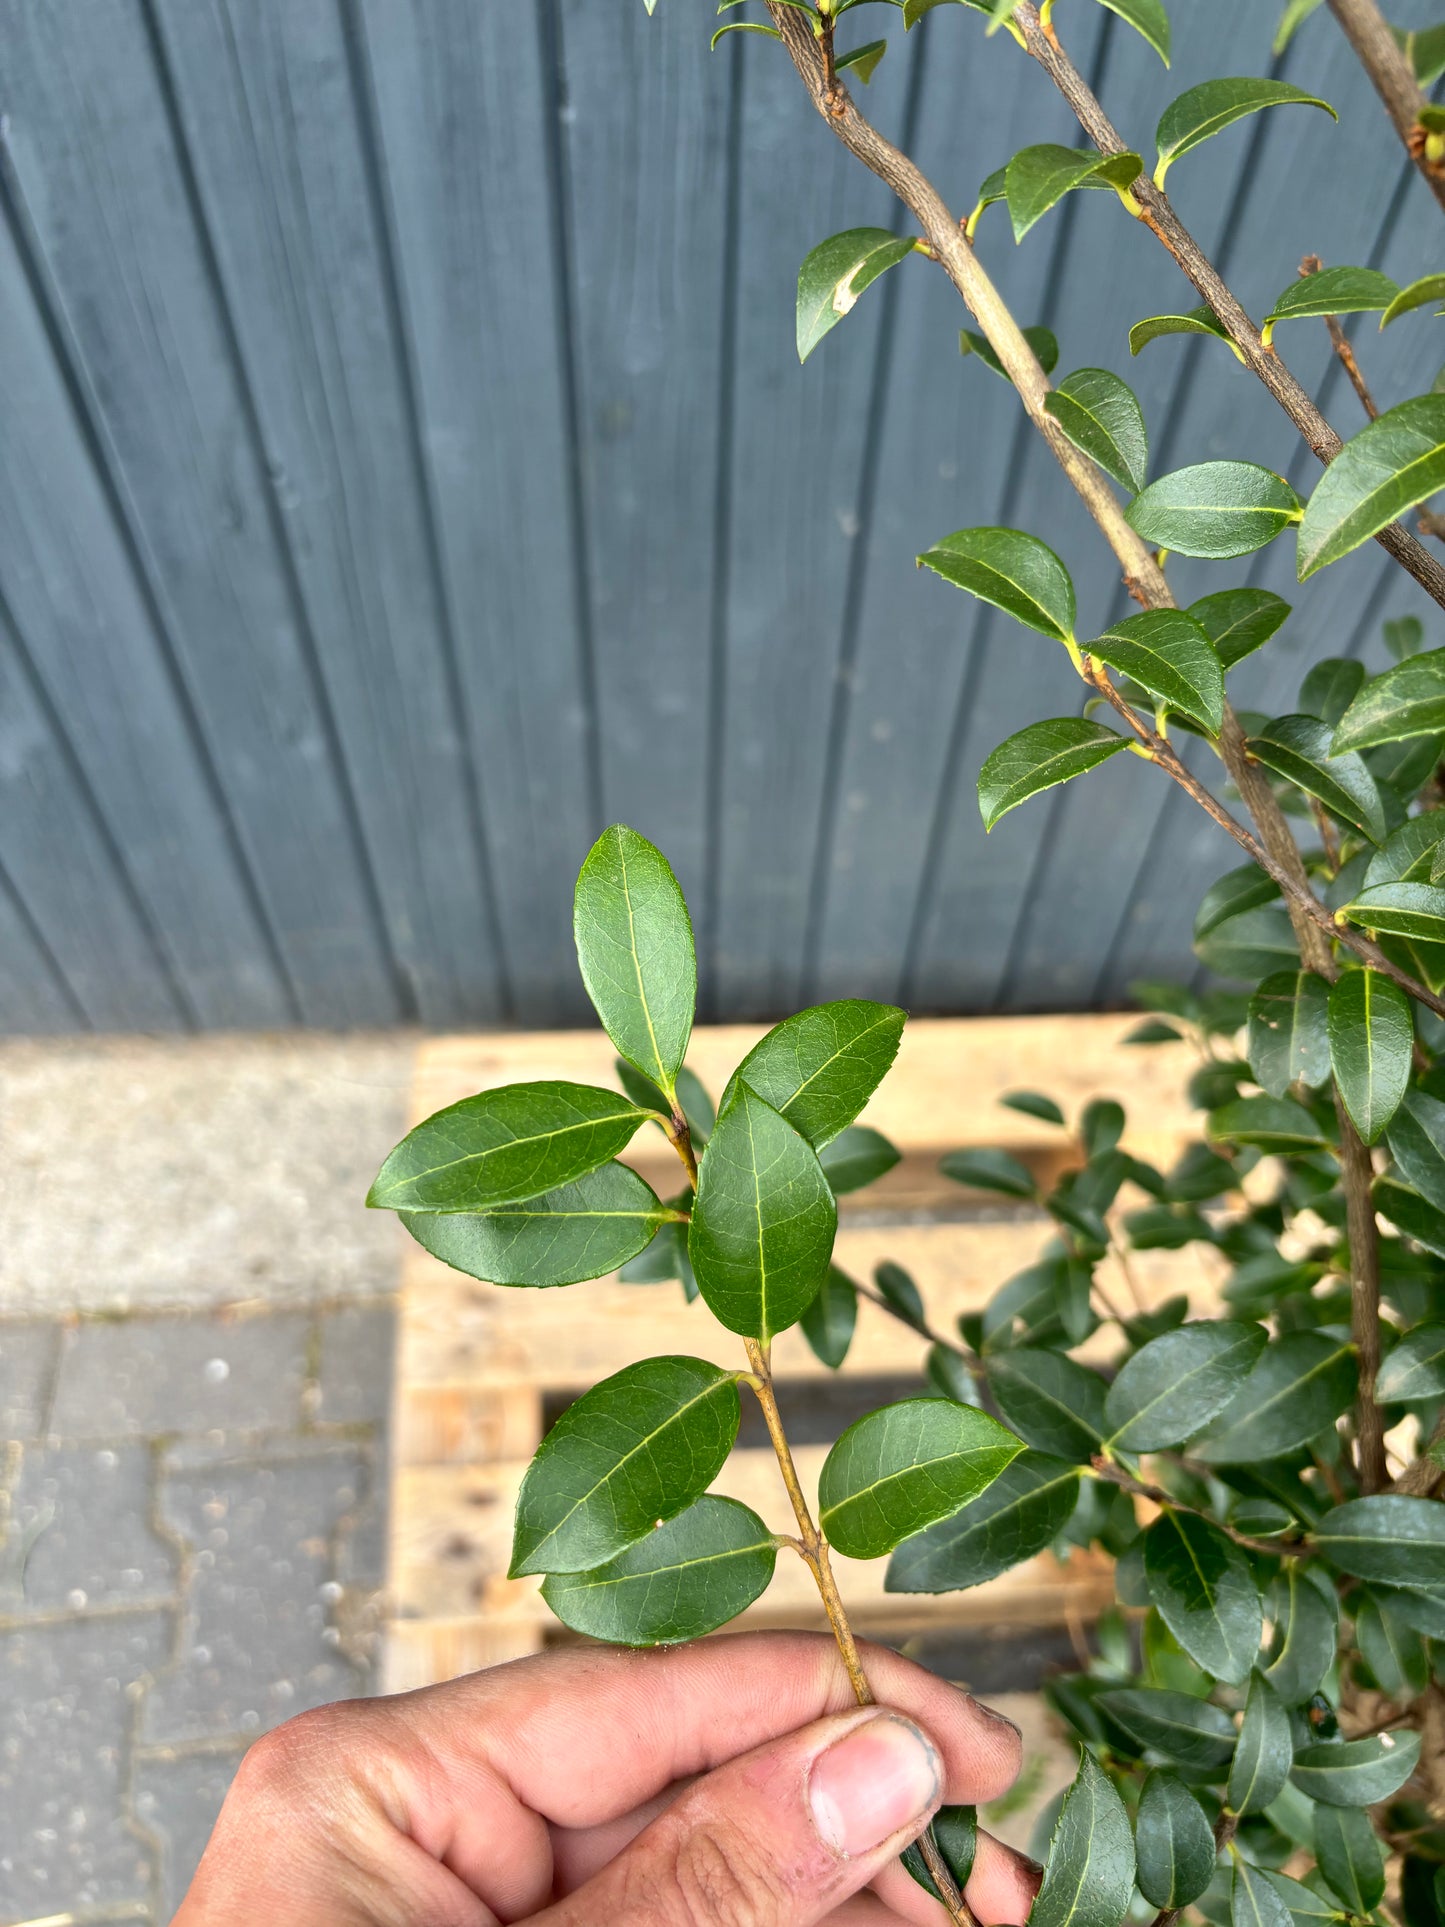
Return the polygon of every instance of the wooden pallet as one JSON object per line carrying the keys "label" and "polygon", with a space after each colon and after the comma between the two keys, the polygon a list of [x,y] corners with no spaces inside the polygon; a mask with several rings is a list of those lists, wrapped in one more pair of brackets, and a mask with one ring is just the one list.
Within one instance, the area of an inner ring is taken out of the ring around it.
{"label": "wooden pallet", "polygon": [[[611,1279],[555,1292],[500,1289],[454,1274],[407,1241],[399,1357],[386,1676],[397,1691],[537,1650],[556,1629],[535,1581],[505,1577],[517,1486],[541,1436],[547,1398],[578,1392],[644,1355],[676,1351],[737,1365],[740,1341],[673,1286],[624,1286]],[[1055,1095],[1071,1117],[1093,1096],[1117,1094],[1129,1110],[1128,1149],[1167,1166],[1192,1134],[1182,1089],[1193,1063],[1186,1047],[1120,1048],[1136,1017],[1107,1016],[918,1021],[908,1026],[896,1066],[863,1116],[897,1144],[903,1160],[881,1183],[841,1203],[836,1262],[861,1279],[885,1256],[899,1261],[916,1277],[936,1326],[948,1330],[960,1312],[980,1309],[1007,1277],[1034,1261],[1050,1230],[1045,1220],[953,1186],[937,1172],[938,1156],[955,1146],[1002,1145],[1046,1175],[1069,1158],[1059,1130],[997,1104],[1004,1091],[1031,1087]],[[1077,1554],[1064,1567],[1046,1554],[972,1592],[903,1598],[882,1592],[883,1564],[838,1560],[845,1598],[861,1630],[905,1634],[943,1627],[1056,1624],[1093,1615],[1113,1596],[1105,1561]],[[613,1051],[600,1032],[437,1038],[421,1046],[412,1110],[417,1120],[481,1087],[555,1076],[611,1084]],[[865,1301],[844,1374],[884,1377],[918,1372],[924,1347],[912,1333]],[[717,1483],[782,1531],[792,1524],[770,1452],[740,1448]],[[1149,1254],[1134,1260],[1134,1283],[1147,1303],[1187,1289],[1202,1303],[1214,1294],[1211,1277],[1193,1254]],[[821,1625],[810,1579],[798,1562],[787,1560],[745,1624]],[[696,1032],[688,1061],[716,1095],[760,1028],[720,1027]],[[829,1377],[795,1330],[777,1340],[773,1358],[785,1411],[789,1383]],[[638,1138],[626,1158],[662,1192],[678,1188],[675,1154],[652,1130]],[[805,1483],[815,1482],[824,1447],[803,1447],[798,1456]],[[1107,1264],[1100,1273],[1107,1292],[1128,1302],[1126,1282]]]}

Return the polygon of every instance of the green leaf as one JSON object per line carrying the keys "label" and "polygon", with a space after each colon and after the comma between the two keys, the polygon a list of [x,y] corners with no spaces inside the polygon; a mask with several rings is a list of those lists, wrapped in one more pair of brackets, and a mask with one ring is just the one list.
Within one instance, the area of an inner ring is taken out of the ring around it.
{"label": "green leaf", "polygon": [[1445,648],[1410,657],[1368,681],[1340,719],[1331,748],[1335,754],[1424,735],[1434,735],[1445,729]]}
{"label": "green leaf", "polygon": [[817,345],[854,307],[859,297],[878,277],[913,251],[914,242],[880,228],[860,228],[837,234],[810,251],[799,270],[796,316],[797,351],[803,362]]}
{"label": "green leaf", "polygon": [[[766,24],[745,21],[725,24],[715,30],[710,41],[710,51],[715,49],[722,38],[727,34],[741,31],[755,33],[776,39],[781,39],[781,35],[776,28]],[[656,0],[645,0],[650,12],[655,9]]]}
{"label": "green leaf", "polygon": [[1400,1105],[1411,1076],[1414,1034],[1411,1004],[1403,992],[1389,979],[1370,969],[1346,970],[1329,992],[1329,1031],[1333,1071],[1344,1105],[1361,1138],[1368,1144],[1376,1143]]}
{"label": "green leaf", "polygon": [[1297,279],[1278,295],[1262,327],[1262,339],[1269,346],[1275,325],[1282,320],[1386,310],[1400,290],[1391,278],[1373,269],[1337,265]]}
{"label": "green leaf", "polygon": [[819,1524],[832,1545],[847,1557],[875,1558],[979,1496],[1022,1450],[1022,1443],[984,1412],[946,1399],[915,1398],[882,1407],[849,1425],[827,1456],[819,1478]]}
{"label": "green leaf", "polygon": [[1207,1128],[1210,1139],[1252,1145],[1269,1152],[1285,1153],[1318,1147],[1324,1141],[1320,1126],[1308,1110],[1292,1098],[1241,1097],[1210,1113]]}
{"label": "green leaf", "polygon": [[835,1196],[841,1196],[863,1188],[874,1182],[899,1163],[901,1155],[884,1135],[870,1127],[854,1125],[846,1128],[819,1151],[819,1160]]}
{"label": "green leaf", "polygon": [[1328,811],[1378,844],[1384,843],[1388,830],[1384,807],[1375,779],[1357,754],[1333,755],[1330,726],[1316,717],[1297,714],[1276,718],[1249,739],[1249,751],[1268,768],[1316,798]]}
{"label": "green leaf", "polygon": [[1146,1900],[1157,1909],[1172,1910],[1184,1907],[1203,1893],[1215,1873],[1216,1853],[1211,1824],[1193,1794],[1174,1775],[1156,1769],[1146,1776],[1138,1806],[1135,1827],[1138,1887]]}
{"label": "green leaf", "polygon": [[1136,496],[1126,511],[1126,519],[1144,539],[1162,548],[1205,559],[1226,559],[1248,554],[1266,545],[1303,513],[1299,499],[1288,483],[1270,470],[1242,461],[1212,461],[1186,467],[1160,478]]}
{"label": "green leaf", "polygon": [[909,1322],[920,1328],[926,1321],[922,1297],[914,1280],[902,1266],[886,1259],[875,1268],[874,1281],[879,1293],[890,1306]]}
{"label": "green leaf", "polygon": [[930,1346],[926,1362],[927,1377],[936,1389],[946,1397],[963,1404],[977,1405],[981,1403],[975,1378],[963,1356],[949,1346],[935,1344]]}
{"label": "green leaf", "polygon": [[1434,273],[1416,280],[1400,290],[1387,308],[1380,325],[1382,330],[1406,313],[1437,301],[1445,301],[1445,274]]}
{"label": "green leaf", "polygon": [[1046,1095],[1031,1091],[1013,1091],[1003,1095],[999,1100],[1000,1105],[1063,1128],[1066,1122],[1064,1113],[1056,1101]]}
{"label": "green leaf", "polygon": [[836,1266],[831,1266],[817,1294],[802,1315],[801,1330],[810,1347],[822,1363],[836,1371],[846,1358],[855,1330],[857,1314],[857,1289],[853,1281]]}
{"label": "green leaf", "polygon": [[1232,1810],[1241,1816],[1261,1812],[1273,1802],[1287,1783],[1294,1750],[1290,1716],[1284,1704],[1265,1677],[1256,1671],[1251,1675],[1246,1706],[1227,1787],[1227,1803]]}
{"label": "green leaf", "polygon": [[989,1384],[1004,1419],[1032,1448],[1086,1464],[1101,1447],[1105,1431],[1105,1384],[1098,1375],[1059,1352],[1021,1347],[991,1353],[986,1362]]}
{"label": "green leaf", "polygon": [[1188,612],[1203,630],[1227,670],[1259,648],[1275,634],[1290,614],[1290,605],[1268,590],[1246,587],[1218,591],[1190,605]]}
{"label": "green leaf", "polygon": [[1288,0],[1272,46],[1273,54],[1278,55],[1283,53],[1300,25],[1322,4],[1322,0]]}
{"label": "green leaf", "polygon": [[1121,671],[1151,694],[1161,704],[1194,720],[1213,736],[1221,729],[1225,689],[1222,665],[1201,628],[1183,610],[1150,610],[1120,621],[1100,637],[1083,645],[1083,652]]}
{"label": "green leaf", "polygon": [[1181,1647],[1201,1668],[1220,1680],[1239,1685],[1248,1678],[1257,1655],[1262,1635],[1262,1606],[1250,1569],[1239,1549],[1205,1519],[1165,1508],[1144,1535],[1144,1563],[1150,1598]]}
{"label": "green leaf", "polygon": [[1299,1706],[1314,1694],[1337,1657],[1338,1612],[1306,1574],[1299,1560],[1288,1560],[1271,1587],[1268,1612],[1275,1629],[1266,1677],[1286,1706]]}
{"label": "green leaf", "polygon": [[497,1087],[465,1099],[431,1116],[412,1130],[387,1157],[367,1197],[368,1206],[414,1212],[487,1212],[566,1186],[618,1155],[650,1113],[616,1092],[560,1080]]}
{"label": "green leaf", "polygon": [[1071,190],[1087,187],[1126,190],[1142,171],[1143,163],[1137,154],[1103,155],[1092,147],[1076,148],[1048,143],[1022,149],[1008,161],[1005,172],[1006,195],[1016,242],[1020,242],[1035,223]]}
{"label": "green leaf", "polygon": [[1104,1410],[1106,1441],[1110,1448],[1136,1454],[1177,1445],[1210,1422],[1235,1395],[1264,1349],[1267,1335],[1259,1325],[1215,1320],[1179,1326],[1146,1344],[1126,1362],[1109,1388]]}
{"label": "green leaf", "polygon": [[1356,925],[1378,932],[1435,942],[1445,939],[1445,891],[1425,883],[1385,883],[1366,888],[1339,912]]}
{"label": "green leaf", "polygon": [[1445,1257],[1445,1215],[1428,1203],[1412,1190],[1386,1177],[1375,1179],[1372,1191],[1376,1210],[1390,1221],[1402,1234],[1436,1255]]}
{"label": "green leaf", "polygon": [[835,57],[835,72],[849,71],[865,85],[869,83],[887,48],[886,40],[879,39],[861,45]]}
{"label": "green leaf", "polygon": [[1351,1403],[1356,1388],[1357,1370],[1352,1345],[1319,1332],[1297,1331],[1271,1341],[1236,1396],[1205,1435],[1191,1444],[1191,1456],[1208,1464],[1254,1465],[1288,1453],[1326,1429]]}
{"label": "green leaf", "polygon": [[1042,1883],[1029,1915],[1030,1927],[1118,1927],[1133,1897],[1135,1873],[1134,1843],[1125,1806],[1114,1786],[1086,1748],[1080,1748],[1079,1770],[1065,1797],[1052,1834]]}
{"label": "green leaf", "polygon": [[1172,162],[1243,117],[1276,105],[1299,104],[1317,107],[1338,118],[1327,102],[1283,82],[1254,77],[1212,79],[1186,91],[1166,108],[1156,128],[1158,159],[1154,175],[1155,184],[1162,188]]}
{"label": "green leaf", "polygon": [[1207,936],[1225,920],[1280,898],[1279,885],[1253,862],[1236,867],[1217,879],[1205,893],[1194,920],[1193,934],[1196,941]]}
{"label": "green leaf", "polygon": [[1230,1904],[1230,1927],[1292,1927],[1292,1917],[1282,1896],[1270,1881],[1265,1871],[1236,1854],[1231,1885]]}
{"label": "green leaf", "polygon": [[[1428,1323],[1416,1327],[1394,1345],[1384,1360],[1377,1379],[1376,1397],[1384,1403],[1424,1401],[1445,1396],[1445,1323]],[[1393,1133],[1390,1146],[1394,1150]]]}
{"label": "green leaf", "polygon": [[473,1277],[508,1286],[554,1287],[605,1276],[642,1252],[665,1222],[675,1222],[683,1215],[662,1205],[649,1186],[631,1168],[612,1162],[563,1187],[493,1213],[401,1213],[402,1222],[417,1242],[442,1262]]}
{"label": "green leaf", "polygon": [[1080,1116],[1079,1133],[1086,1157],[1092,1162],[1105,1156],[1120,1143],[1126,1123],[1126,1112],[1115,1099],[1097,1098],[1086,1104]]}
{"label": "green leaf", "polygon": [[1071,442],[1132,493],[1144,488],[1147,477],[1148,437],[1142,409],[1132,389],[1110,370],[1083,367],[1068,376],[1045,397],[1045,408],[1058,422]]}
{"label": "green leaf", "polygon": [[1422,651],[1424,646],[1424,630],[1422,622],[1417,616],[1410,615],[1386,621],[1382,624],[1382,633],[1387,646],[1398,662]]}
{"label": "green leaf", "polygon": [[1367,1814],[1358,1808],[1318,1805],[1314,1808],[1314,1843],[1319,1870],[1351,1915],[1369,1916],[1383,1899],[1385,1888],[1385,1868],[1380,1843]]}
{"label": "green leaf", "polygon": [[[977,1841],[976,1809],[971,1806],[944,1806],[935,1814],[930,1830],[934,1843],[948,1868],[960,1894],[964,1891],[973,1868]],[[935,1899],[942,1899],[924,1861],[919,1846],[916,1842],[900,1856],[903,1865],[915,1881]]]}
{"label": "green leaf", "polygon": [[684,897],[665,858],[649,841],[620,823],[606,830],[592,847],[577,879],[574,907],[574,934],[580,968],[588,994],[611,1040],[622,1055],[671,1100],[691,1034],[696,996],[696,958],[692,928]]}
{"label": "green leaf", "polygon": [[1023,1164],[1005,1151],[985,1148],[971,1151],[956,1151],[945,1155],[940,1161],[939,1169],[954,1181],[971,1188],[997,1192],[1016,1197],[1033,1198],[1037,1192],[1033,1176]]}
{"label": "green leaf", "polygon": [[1359,1597],[1355,1610],[1355,1641],[1379,1688],[1395,1703],[1410,1702],[1424,1692],[1430,1681],[1430,1658],[1424,1640],[1414,1629],[1370,1594]]}
{"label": "green leaf", "polygon": [[[1300,1882],[1266,1868],[1265,1878],[1284,1902],[1294,1927],[1339,1927],[1340,1918],[1339,1910],[1332,1897],[1326,1897]],[[1276,1804],[1270,1818],[1285,1832],[1281,1820],[1287,1804],[1294,1803],[1307,1816],[1313,1813],[1314,1807],[1290,1786]],[[1295,1832],[1285,1836],[1293,1841]]]}
{"label": "green leaf", "polygon": [[702,1159],[689,1239],[690,1258],[702,1296],[723,1326],[764,1342],[799,1319],[820,1288],[828,1268],[836,1226],[836,1201],[813,1151],[805,1138],[747,1084],[741,1083],[723,1109]]}
{"label": "green leaf", "polygon": [[[1313,666],[1302,682],[1298,706],[1301,711],[1317,717],[1337,728],[1341,718],[1365,680],[1364,666],[1354,658],[1324,658]],[[1354,745],[1340,745],[1338,735],[1332,744],[1332,753]]]}
{"label": "green leaf", "polygon": [[1002,528],[976,528],[957,531],[918,557],[919,564],[930,568],[950,582],[1054,640],[1066,643],[1072,639],[1076,618],[1075,590],[1066,567],[1046,544],[1023,532]]}
{"label": "green leaf", "polygon": [[[960,352],[963,357],[974,356],[1001,378],[1012,380],[987,337],[969,330],[960,330]],[[1052,372],[1059,360],[1059,344],[1053,332],[1044,326],[1029,326],[1022,330],[1025,339],[1047,376]],[[1001,189],[991,199],[1003,199],[1003,194]],[[998,175],[990,178],[1002,182],[1002,169]],[[984,194],[988,191],[989,183],[985,183]]]}
{"label": "green leaf", "polygon": [[1436,1500],[1386,1493],[1349,1501],[1330,1510],[1311,1534],[1326,1559],[1337,1569],[1363,1579],[1417,1587],[1445,1587],[1445,1506]]}
{"label": "green leaf", "polygon": [[1406,30],[1396,27],[1391,29],[1397,42],[1409,57],[1420,85],[1427,88],[1445,72],[1445,27],[1437,26],[1420,30]]}
{"label": "green leaf", "polygon": [[1142,319],[1131,327],[1129,335],[1130,356],[1137,356],[1145,345],[1161,337],[1178,334],[1204,334],[1213,336],[1228,344],[1239,359],[1243,358],[1228,332],[1210,307],[1206,304],[1181,313],[1156,315]]}
{"label": "green leaf", "polygon": [[1306,1746],[1297,1753],[1291,1776],[1292,1783],[1308,1797],[1326,1806],[1361,1807],[1388,1799],[1412,1774],[1419,1758],[1420,1738],[1415,1732],[1395,1731],[1360,1740],[1327,1742]]}
{"label": "green leaf", "polygon": [[590,1571],[651,1532],[662,1521],[676,1516],[701,1496],[727,1459],[736,1437],[740,1414],[737,1376],[699,1359],[673,1356],[647,1359],[604,1380],[569,1407],[543,1439],[524,1478],[518,1499],[510,1576],[533,1573]]}
{"label": "green leaf", "polygon": [[723,1095],[724,1110],[743,1083],[761,1097],[816,1149],[821,1150],[851,1124],[893,1065],[907,1014],[894,1006],[854,999],[837,1001],[805,1009],[775,1026],[754,1046],[735,1071]]}
{"label": "green leaf", "polygon": [[695,1073],[684,1066],[677,1074],[676,1095],[689,1125],[694,1147],[699,1150],[706,1144],[716,1120],[716,1112],[708,1093]]}
{"label": "green leaf", "polygon": [[709,1494],[601,1567],[590,1572],[548,1575],[541,1594],[557,1617],[572,1630],[605,1641],[636,1646],[672,1644],[700,1637],[734,1618],[766,1590],[776,1563],[775,1538],[757,1515],[736,1501]]}
{"label": "green leaf", "polygon": [[687,1300],[691,1302],[699,1296],[687,1254],[687,1224],[679,1222],[669,1222],[662,1227],[649,1246],[620,1269],[620,1281],[624,1283],[653,1284],[675,1280],[682,1282]]}
{"label": "green leaf", "polygon": [[1158,54],[1166,68],[1170,66],[1171,50],[1171,30],[1169,18],[1162,0],[1101,0],[1102,4],[1122,18],[1138,32]]}
{"label": "green leaf", "polygon": [[981,1584],[1042,1551],[1059,1535],[1075,1508],[1080,1478],[1078,1466],[1034,1451],[1022,1451],[979,1498],[899,1546],[889,1565],[884,1590],[900,1593],[934,1593],[966,1589]]}
{"label": "green leaf", "polygon": [[1098,1696],[1097,1705],[1140,1745],[1158,1752],[1190,1773],[1211,1774],[1232,1759],[1237,1735],[1228,1713],[1211,1703],[1182,1692],[1151,1688],[1129,1688],[1109,1691]]}
{"label": "green leaf", "polygon": [[1330,1054],[1327,1020],[1329,988],[1324,979],[1311,972],[1284,971],[1272,974],[1259,985],[1249,1003],[1248,1058],[1257,1082],[1271,1097],[1281,1098],[1298,1079],[1316,1088],[1330,1077]]}
{"label": "green leaf", "polygon": [[1445,486],[1445,394],[1415,397],[1389,410],[1344,444],[1316,485],[1305,510],[1299,536],[1297,573],[1301,582],[1362,544],[1405,512]]}
{"label": "green leaf", "polygon": [[1090,770],[1128,746],[1127,738],[1084,717],[1066,717],[1034,723],[1003,742],[985,760],[978,779],[979,810],[986,830],[991,830],[1003,815],[1035,795]]}

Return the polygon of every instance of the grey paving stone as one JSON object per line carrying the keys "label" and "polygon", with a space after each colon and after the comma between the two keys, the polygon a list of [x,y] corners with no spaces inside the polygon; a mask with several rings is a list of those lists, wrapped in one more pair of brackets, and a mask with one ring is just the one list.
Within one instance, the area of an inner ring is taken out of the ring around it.
{"label": "grey paving stone", "polygon": [[135,1766],[133,1804],[137,1822],[155,1840],[158,1854],[160,1920],[169,1922],[184,1898],[245,1749],[222,1754],[173,1758],[140,1755]]}
{"label": "grey paving stone", "polygon": [[112,1447],[26,1447],[10,1499],[8,1523],[0,1547],[0,1614],[32,1610],[70,1610],[160,1602],[176,1591],[178,1576],[173,1551],[151,1528],[152,1455],[148,1446],[137,1444]]}
{"label": "grey paving stone", "polygon": [[177,1661],[147,1697],[141,1736],[145,1742],[167,1744],[233,1735],[249,1737],[308,1707],[359,1694],[364,1681],[339,1649],[339,1632],[331,1620],[337,1585],[333,1570],[333,1534],[362,1498],[367,1467],[355,1449],[315,1448],[293,1458],[252,1465],[181,1464],[162,1481],[161,1500],[165,1521],[192,1547],[192,1574]]}
{"label": "grey paving stone", "polygon": [[10,1441],[23,1442],[40,1437],[61,1334],[57,1324],[4,1321],[0,1323],[0,1444]]}
{"label": "grey paving stone", "polygon": [[132,1690],[163,1662],[171,1647],[170,1615],[145,1613],[86,1619],[0,1633],[0,1919],[11,1921],[112,1909],[118,1917],[148,1906],[153,1873],[151,1852],[127,1824],[123,1801]]}
{"label": "grey paving stone", "polygon": [[319,1400],[315,1416],[323,1423],[386,1425],[390,1415],[397,1313],[392,1300],[378,1304],[342,1307],[322,1315],[320,1329]]}
{"label": "grey paving stone", "polygon": [[311,1321],[300,1313],[266,1313],[234,1318],[209,1315],[84,1321],[65,1341],[49,1430],[62,1440],[109,1439],[232,1430],[247,1433],[295,1427],[300,1416]]}

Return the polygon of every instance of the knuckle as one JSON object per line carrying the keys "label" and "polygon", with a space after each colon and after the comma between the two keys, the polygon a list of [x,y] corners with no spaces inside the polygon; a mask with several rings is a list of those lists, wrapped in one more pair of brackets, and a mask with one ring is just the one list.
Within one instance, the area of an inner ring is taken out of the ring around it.
{"label": "knuckle", "polygon": [[760,1861],[736,1829],[714,1820],[697,1825],[678,1839],[671,1854],[641,1871],[641,1890],[630,1897],[637,1911],[625,1917],[667,1927],[777,1927],[785,1919],[786,1887],[775,1871]]}
{"label": "knuckle", "polygon": [[351,1724],[344,1706],[325,1706],[299,1715],[256,1740],[244,1754],[234,1784],[252,1801],[285,1802],[315,1785],[319,1769],[337,1759],[344,1731]]}

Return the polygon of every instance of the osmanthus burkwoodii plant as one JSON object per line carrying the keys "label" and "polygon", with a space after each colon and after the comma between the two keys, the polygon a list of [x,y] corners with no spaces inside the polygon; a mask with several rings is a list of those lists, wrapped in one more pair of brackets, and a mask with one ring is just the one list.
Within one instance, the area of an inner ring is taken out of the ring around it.
{"label": "osmanthus burkwoodii plant", "polygon": [[[892,1064],[906,1018],[900,1009],[866,1001],[838,1001],[803,1011],[772,1028],[735,1069],[713,1118],[705,1093],[683,1066],[694,1018],[696,963],[689,911],[665,857],[638,833],[618,825],[598,839],[577,880],[574,932],[584,985],[620,1057],[621,1091],[555,1080],[483,1090],[418,1125],[387,1158],[367,1202],[397,1211],[413,1237],[447,1265],[502,1286],[555,1288],[601,1277],[650,1251],[654,1275],[684,1275],[740,1346],[735,1369],[684,1355],[646,1358],[603,1381],[572,1404],[541,1443],[518,1494],[511,1573],[544,1575],[543,1596],[564,1624],[595,1637],[639,1646],[690,1640],[729,1622],[766,1590],[780,1551],[802,1558],[815,1580],[857,1699],[872,1697],[830,1565],[830,1548],[860,1559],[880,1558],[987,1491],[1024,1450],[1023,1441],[988,1413],[946,1395],[904,1399],[865,1415],[844,1432],[822,1466],[816,1508],[801,1486],[773,1388],[771,1342],[802,1319],[840,1321],[839,1280],[830,1272],[840,1191],[867,1180],[897,1155],[855,1119]],[[748,1506],[708,1491],[734,1448],[743,1390],[759,1400],[798,1531],[777,1535]],[[972,1810],[947,1809],[905,1862],[959,1921],[975,1838]],[[665,1202],[619,1156],[643,1126],[657,1125],[674,1145],[687,1183]],[[1080,1799],[1118,1804],[1098,1775]]]}

